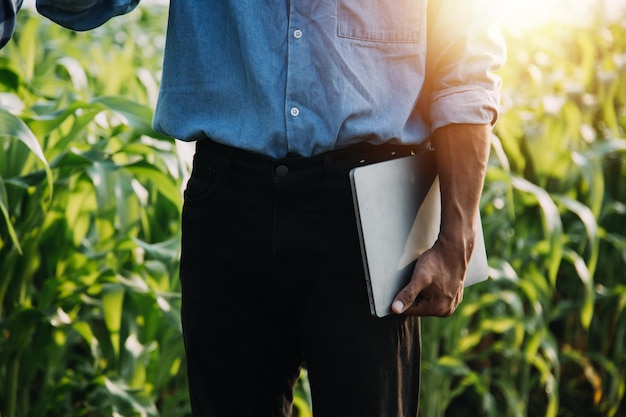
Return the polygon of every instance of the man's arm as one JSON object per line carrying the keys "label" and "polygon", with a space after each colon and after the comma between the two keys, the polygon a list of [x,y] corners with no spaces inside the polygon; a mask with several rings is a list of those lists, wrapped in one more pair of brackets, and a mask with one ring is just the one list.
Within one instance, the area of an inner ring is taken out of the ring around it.
{"label": "man's arm", "polygon": [[114,16],[125,14],[133,10],[138,4],[140,0],[124,0],[120,1],[106,0],[37,0],[36,5],[39,13],[60,25],[73,30],[81,31],[93,29],[103,24]]}
{"label": "man's arm", "polygon": [[418,106],[429,120],[433,131],[432,140],[435,147],[440,183],[442,206],[441,230],[438,239],[432,248],[421,255],[417,262],[410,282],[396,297],[392,305],[393,312],[424,316],[450,316],[462,300],[464,276],[473,250],[476,221],[490,147],[490,131],[498,116],[500,79],[493,73],[502,66],[506,57],[504,43],[499,30],[499,10],[502,6],[502,0],[435,0],[428,3],[427,65],[425,87]]}
{"label": "man's arm", "polygon": [[438,239],[433,247],[421,255],[417,261],[411,281],[397,296],[392,306],[394,312],[422,316],[450,316],[462,300],[464,276],[473,250],[476,231],[475,227],[479,209],[479,205],[489,154],[491,125],[481,125],[453,124],[439,128],[433,135],[441,191],[442,207],[441,229]]}

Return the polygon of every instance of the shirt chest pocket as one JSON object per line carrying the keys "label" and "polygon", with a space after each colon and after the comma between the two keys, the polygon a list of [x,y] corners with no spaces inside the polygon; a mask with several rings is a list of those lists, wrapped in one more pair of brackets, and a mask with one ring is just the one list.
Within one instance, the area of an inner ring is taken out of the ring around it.
{"label": "shirt chest pocket", "polygon": [[422,41],[425,22],[426,4],[428,0],[338,0],[338,32],[340,37],[376,42],[383,42],[416,43]]}

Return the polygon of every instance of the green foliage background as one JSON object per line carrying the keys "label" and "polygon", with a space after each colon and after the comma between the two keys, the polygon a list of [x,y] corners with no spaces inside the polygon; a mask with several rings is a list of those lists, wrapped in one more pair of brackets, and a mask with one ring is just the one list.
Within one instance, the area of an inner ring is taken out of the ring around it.
{"label": "green foliage background", "polygon": [[[61,28],[26,10],[21,13],[15,37],[0,53],[0,415],[4,417],[87,416],[189,416],[179,315],[178,250],[181,191],[189,164],[181,144],[152,132],[150,122],[158,88],[167,11],[153,6],[116,19],[89,33],[75,33]],[[421,416],[626,416],[626,110],[626,19],[609,23],[597,19],[593,24],[549,27],[523,34],[507,33],[510,60],[501,73],[504,83],[502,116],[495,129],[491,160],[481,207],[492,279],[467,290],[461,308],[450,319],[423,319],[424,363]],[[305,372],[295,397],[299,417],[312,414]]]}

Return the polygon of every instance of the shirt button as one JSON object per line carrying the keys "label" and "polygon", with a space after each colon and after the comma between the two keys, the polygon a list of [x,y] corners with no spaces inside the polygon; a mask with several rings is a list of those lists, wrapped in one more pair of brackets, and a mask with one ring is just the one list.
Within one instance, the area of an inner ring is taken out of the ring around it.
{"label": "shirt button", "polygon": [[293,33],[293,36],[297,39],[298,39],[302,38],[303,34],[303,33],[300,29],[296,29]]}
{"label": "shirt button", "polygon": [[300,110],[296,107],[292,107],[290,111],[290,113],[293,117],[297,117],[300,113]]}
{"label": "shirt button", "polygon": [[284,165],[281,165],[277,166],[275,171],[278,176],[279,177],[283,178],[287,176],[289,171],[288,167]]}

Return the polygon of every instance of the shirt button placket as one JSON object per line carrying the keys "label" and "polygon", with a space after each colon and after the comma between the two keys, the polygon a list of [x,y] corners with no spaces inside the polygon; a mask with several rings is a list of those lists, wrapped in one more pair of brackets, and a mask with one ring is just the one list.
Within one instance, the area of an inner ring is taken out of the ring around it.
{"label": "shirt button placket", "polygon": [[[289,18],[290,26],[285,34],[288,42],[287,48],[288,52],[287,61],[287,80],[284,107],[286,122],[286,149],[298,152],[302,147],[302,133],[304,120],[302,112],[306,105],[306,95],[302,95],[303,78],[305,76],[302,70],[304,64],[302,55],[304,51],[302,48],[307,46],[302,43],[304,36],[304,32],[300,27],[299,21],[302,17],[296,10],[296,3],[309,0],[296,0],[288,2],[290,6]],[[284,172],[274,173],[279,179]]]}
{"label": "shirt button placket", "polygon": [[[300,112],[299,108],[294,106],[290,109],[290,113],[293,118],[294,116],[294,118],[299,116]],[[302,38],[303,34],[302,30],[298,29],[293,30],[293,37],[298,40]]]}

